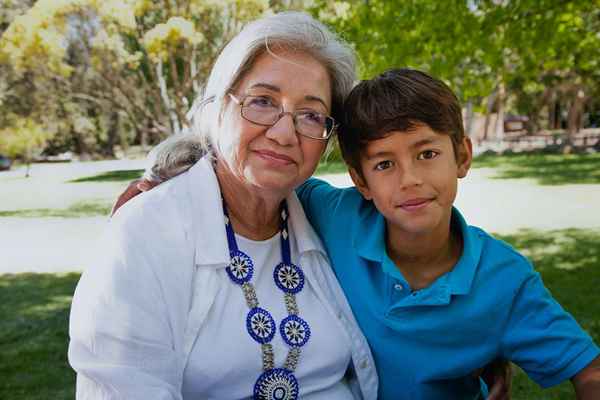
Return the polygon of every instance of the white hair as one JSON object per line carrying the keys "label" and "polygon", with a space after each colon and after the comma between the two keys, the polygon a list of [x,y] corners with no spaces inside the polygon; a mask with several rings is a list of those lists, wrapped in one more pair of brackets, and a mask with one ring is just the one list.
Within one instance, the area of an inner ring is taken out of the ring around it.
{"label": "white hair", "polygon": [[228,43],[216,60],[202,94],[194,102],[188,114],[191,125],[187,132],[172,136],[155,147],[148,156],[149,166],[146,170],[145,178],[156,181],[164,181],[188,169],[203,156],[218,151],[221,118],[227,101],[227,96],[236,86],[252,67],[257,57],[276,46],[308,53],[324,65],[330,76],[332,87],[332,117],[340,121],[343,102],[356,81],[355,58],[353,50],[325,26],[306,13],[300,12],[283,12],[261,18],[246,25],[241,32]]}

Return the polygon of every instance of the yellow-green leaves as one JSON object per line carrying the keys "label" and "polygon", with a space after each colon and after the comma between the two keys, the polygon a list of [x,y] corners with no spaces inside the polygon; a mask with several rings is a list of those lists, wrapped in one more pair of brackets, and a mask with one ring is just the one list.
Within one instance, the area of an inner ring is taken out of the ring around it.
{"label": "yellow-green leaves", "polygon": [[146,33],[143,38],[143,44],[152,60],[156,62],[160,60],[166,59],[171,52],[175,52],[179,46],[186,45],[194,46],[200,43],[204,40],[204,36],[196,30],[192,22],[181,17],[171,17],[166,23],[162,23],[157,25]]}

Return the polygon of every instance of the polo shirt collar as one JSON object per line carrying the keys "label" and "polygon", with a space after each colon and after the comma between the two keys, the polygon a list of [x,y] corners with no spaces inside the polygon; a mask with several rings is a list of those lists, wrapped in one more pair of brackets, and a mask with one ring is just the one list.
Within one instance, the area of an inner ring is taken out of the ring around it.
{"label": "polo shirt collar", "polygon": [[[190,194],[192,215],[194,220],[192,224],[195,238],[195,263],[199,266],[207,266],[224,267],[228,265],[230,261],[224,218],[222,211],[222,206],[220,188],[212,163],[208,157],[204,157],[191,167],[188,173],[188,190]],[[300,256],[304,253],[310,251],[318,251],[326,255],[323,245],[307,219],[297,196],[293,191],[287,198],[289,215],[289,226],[297,245]]]}
{"label": "polo shirt collar", "polygon": [[376,208],[371,201],[363,201],[359,213],[359,218],[357,218],[356,223],[353,227],[352,243],[358,255],[368,260],[380,263],[382,263],[386,254],[386,249],[385,240],[386,234],[385,221],[383,216]]}
{"label": "polo shirt collar", "polygon": [[463,244],[463,250],[461,256],[452,271],[448,272],[448,284],[452,294],[463,295],[469,293],[474,279],[481,256],[483,247],[483,240],[480,230],[469,227],[461,213],[455,208],[452,209],[452,219],[454,226],[459,228],[462,234]]}
{"label": "polo shirt collar", "polygon": [[[461,256],[453,269],[432,284],[445,293],[441,296],[436,295],[437,301],[449,301],[449,295],[463,295],[469,293],[478,266],[482,251],[483,241],[477,230],[469,227],[458,209],[452,208],[452,225],[461,230],[463,241],[463,250]],[[368,260],[380,263],[382,268],[386,255],[385,237],[386,233],[384,217],[377,210],[371,202],[364,201],[359,213],[357,224],[354,228],[353,243],[358,255]]]}

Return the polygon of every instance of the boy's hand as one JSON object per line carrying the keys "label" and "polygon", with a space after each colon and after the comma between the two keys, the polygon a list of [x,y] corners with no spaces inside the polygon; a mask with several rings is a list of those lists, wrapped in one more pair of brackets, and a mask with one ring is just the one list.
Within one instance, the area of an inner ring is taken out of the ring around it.
{"label": "boy's hand", "polygon": [[124,204],[131,199],[136,196],[143,192],[151,190],[153,187],[157,186],[160,182],[151,181],[143,179],[139,179],[131,182],[128,186],[123,193],[121,193],[114,204],[111,212],[111,216]]}
{"label": "boy's hand", "polygon": [[588,365],[576,374],[571,380],[576,393],[577,399],[582,400],[587,400],[600,399],[600,356],[598,356]]}
{"label": "boy's hand", "polygon": [[501,359],[496,359],[481,369],[475,371],[474,374],[477,377],[481,377],[487,383],[489,390],[487,400],[510,400],[511,396],[512,378],[512,367],[508,361]]}

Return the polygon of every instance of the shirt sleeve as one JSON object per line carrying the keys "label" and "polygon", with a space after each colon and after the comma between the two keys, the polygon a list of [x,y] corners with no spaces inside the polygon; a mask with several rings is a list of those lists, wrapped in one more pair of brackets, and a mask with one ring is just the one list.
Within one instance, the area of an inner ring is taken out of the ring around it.
{"label": "shirt sleeve", "polygon": [[508,321],[503,334],[502,343],[504,356],[519,365],[528,375],[532,379],[544,388],[556,385],[574,376],[600,354],[599,350],[590,337],[579,325],[572,316],[563,309],[544,286],[539,273],[532,271],[524,281],[516,294]]}
{"label": "shirt sleeve", "polygon": [[164,286],[156,274],[157,246],[149,240],[142,241],[133,226],[128,230],[111,223],[103,241],[98,244],[107,250],[104,259],[92,265],[83,273],[74,295],[70,318],[69,362],[77,374],[76,396],[78,400],[88,399],[181,400],[182,362],[175,349],[173,329],[169,314],[169,308],[163,296]]}
{"label": "shirt sleeve", "polygon": [[324,237],[326,227],[331,226],[334,216],[335,208],[344,189],[337,188],[322,180],[315,178],[310,178],[296,189],[297,195],[304,209],[306,215],[309,221],[319,236]]}

